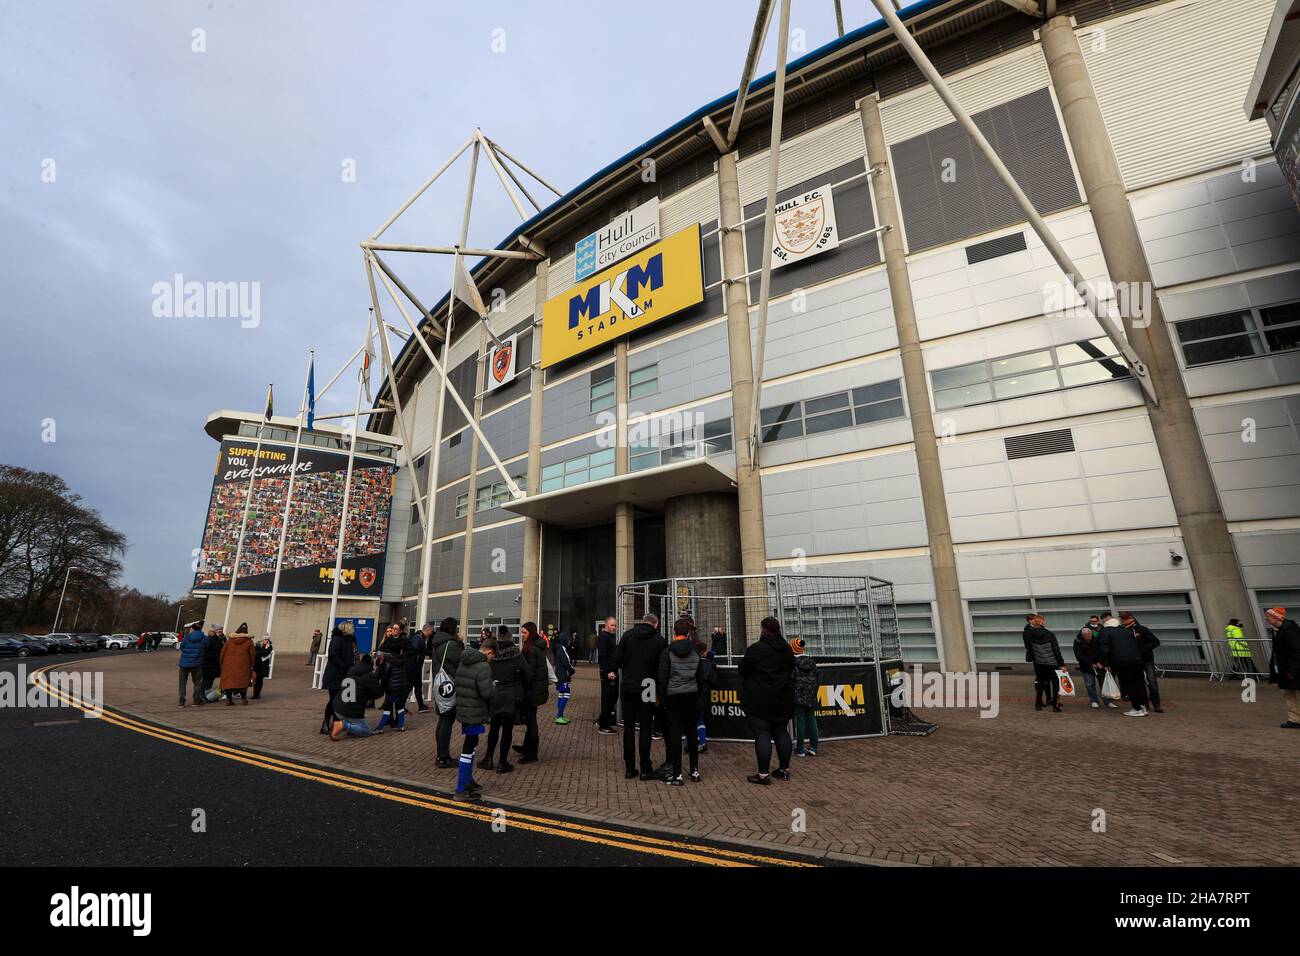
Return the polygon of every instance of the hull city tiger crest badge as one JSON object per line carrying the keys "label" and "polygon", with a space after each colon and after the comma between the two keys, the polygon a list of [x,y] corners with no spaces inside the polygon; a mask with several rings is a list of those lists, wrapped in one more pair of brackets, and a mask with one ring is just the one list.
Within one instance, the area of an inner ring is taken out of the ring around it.
{"label": "hull city tiger crest badge", "polygon": [[376,569],[372,568],[361,568],[358,573],[358,578],[362,588],[368,590],[374,585],[377,575]]}
{"label": "hull city tiger crest badge", "polygon": [[791,198],[777,205],[774,217],[774,244],[770,254],[772,267],[777,268],[837,247],[838,237],[830,184]]}
{"label": "hull city tiger crest badge", "polygon": [[492,351],[489,367],[488,384],[489,392],[512,381],[516,373],[517,345],[518,334],[505,338],[501,344]]}

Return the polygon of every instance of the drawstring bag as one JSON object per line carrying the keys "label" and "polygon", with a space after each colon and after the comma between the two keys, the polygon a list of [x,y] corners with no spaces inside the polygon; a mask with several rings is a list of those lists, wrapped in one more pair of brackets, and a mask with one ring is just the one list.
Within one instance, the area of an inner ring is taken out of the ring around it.
{"label": "drawstring bag", "polygon": [[1107,671],[1103,684],[1101,695],[1103,699],[1113,701],[1121,699],[1121,691],[1111,672]]}
{"label": "drawstring bag", "polygon": [[436,707],[440,714],[448,713],[456,707],[455,685],[454,680],[445,670],[445,661],[450,642],[444,644],[444,653],[437,673],[434,678],[434,695]]}

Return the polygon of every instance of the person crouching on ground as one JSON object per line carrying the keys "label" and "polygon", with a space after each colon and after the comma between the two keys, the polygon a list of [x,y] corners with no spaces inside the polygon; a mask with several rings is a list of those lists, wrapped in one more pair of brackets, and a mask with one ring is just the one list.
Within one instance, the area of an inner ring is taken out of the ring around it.
{"label": "person crouching on ground", "polygon": [[334,719],[330,732],[331,739],[337,741],[345,733],[350,736],[367,737],[373,732],[365,719],[365,709],[383,693],[380,683],[374,672],[372,658],[367,654],[362,654],[343,679],[337,694],[333,696]]}
{"label": "person crouching on ground", "polygon": [[1265,619],[1273,635],[1273,644],[1269,682],[1274,683],[1281,689],[1288,719],[1279,726],[1285,729],[1300,729],[1300,625],[1286,616],[1286,608],[1274,607],[1266,611]]}
{"label": "person crouching on ground", "polygon": [[236,694],[240,696],[243,706],[248,704],[248,688],[251,683],[256,655],[254,645],[248,633],[247,624],[241,624],[234,635],[222,647],[220,657],[220,676],[222,691],[228,706],[233,705],[233,699]]}
{"label": "person crouching on ground", "polygon": [[571,721],[563,715],[571,697],[571,681],[575,671],[569,651],[571,636],[568,631],[561,631],[555,636],[553,650],[557,692],[557,714],[554,722],[558,725],[566,725]]}
{"label": "person crouching on ground", "polygon": [[1045,627],[1045,618],[1035,613],[1031,618],[1023,633],[1026,651],[1026,662],[1033,664],[1035,676],[1035,710],[1041,711],[1044,707],[1044,697],[1054,712],[1062,712],[1058,694],[1058,678],[1056,672],[1064,663],[1057,639],[1053,633]]}
{"label": "person crouching on ground", "polygon": [[1132,708],[1123,715],[1133,717],[1147,717],[1146,706],[1148,702],[1140,641],[1133,631],[1122,626],[1117,618],[1110,616],[1105,619],[1099,638],[1103,664],[1116,675],[1122,693],[1128,697]]}
{"label": "person crouching on ground", "polygon": [[497,650],[497,643],[492,640],[482,641],[479,648],[467,647],[460,654],[455,675],[456,715],[461,721],[464,737],[458,765],[458,776],[455,794],[457,800],[474,801],[480,798],[482,787],[473,777],[474,758],[479,739],[491,720],[492,704],[498,688],[493,679],[491,665]]}
{"label": "person crouching on ground", "polygon": [[701,778],[698,767],[698,741],[694,729],[699,693],[699,655],[691,638],[693,628],[687,619],[679,619],[674,625],[673,641],[661,652],[657,669],[658,687],[662,696],[661,704],[666,715],[665,742],[669,769],[664,782],[672,786],[683,786],[682,765],[682,741],[686,737],[691,781],[698,782]]}
{"label": "person crouching on ground", "polygon": [[384,639],[384,652],[379,669],[379,680],[385,695],[385,710],[374,732],[381,735],[391,723],[398,732],[405,730],[406,702],[411,690],[409,659],[411,655],[409,642],[397,625],[389,627],[390,634]]}
{"label": "person crouching on ground", "polygon": [[[509,628],[503,625],[499,627],[494,656],[491,661],[492,675],[496,685],[496,692],[492,699],[490,733],[485,757],[479,763],[480,769],[493,770],[500,774],[511,772],[515,768],[508,760],[516,713],[524,698],[525,689],[533,679],[532,669],[513,640]],[[494,764],[493,755],[500,740],[500,764]]]}
{"label": "person crouching on ground", "polygon": [[[794,658],[795,701],[794,705],[795,745],[794,756],[817,756],[819,737],[815,713],[817,702],[818,678],[816,662],[807,652],[806,644],[801,638],[795,637],[789,641]],[[804,747],[805,732],[808,739],[808,748]]]}
{"label": "person crouching on ground", "polygon": [[269,637],[265,637],[256,644],[256,658],[254,668],[254,678],[252,700],[260,699],[264,680],[270,675],[272,655],[274,651],[272,643]]}
{"label": "person crouching on ground", "polygon": [[[741,679],[741,705],[748,718],[754,735],[758,772],[747,778],[750,783],[769,785],[773,776],[781,780],[790,780],[789,765],[793,748],[788,726],[794,711],[794,655],[782,635],[779,621],[769,616],[761,621],[761,639],[747,647],[738,668]],[[777,770],[769,772],[774,743],[779,763]]]}

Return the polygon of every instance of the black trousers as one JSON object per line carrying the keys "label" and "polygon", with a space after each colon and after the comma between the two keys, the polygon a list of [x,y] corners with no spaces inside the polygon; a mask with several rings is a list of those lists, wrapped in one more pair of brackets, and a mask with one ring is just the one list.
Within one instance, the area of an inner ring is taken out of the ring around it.
{"label": "black trousers", "polygon": [[[639,752],[641,773],[652,773],[654,769],[651,757],[653,712],[655,708],[653,702],[643,701],[638,693],[624,693],[621,698],[622,714],[624,725],[623,743],[625,767],[630,772],[637,770],[637,757]],[[640,737],[637,742],[638,724]]]}
{"label": "black trousers", "polygon": [[1134,709],[1143,708],[1147,705],[1148,701],[1145,672],[1143,664],[1139,662],[1122,664],[1114,667],[1122,692],[1126,694],[1131,704]]}
{"label": "black trousers", "polygon": [[201,668],[196,666],[186,667],[182,665],[179,669],[179,679],[178,694],[179,702],[184,703],[186,691],[187,677],[192,683],[193,702],[197,704],[203,702],[203,692],[202,685]]}
{"label": "black trousers", "polygon": [[601,690],[600,709],[597,722],[602,728],[613,729],[617,726],[617,707],[619,692],[619,683],[617,677],[612,681],[605,677],[601,677]]}
{"label": "black trousers", "polygon": [[1035,701],[1036,705],[1044,704],[1044,695],[1048,704],[1054,706],[1058,704],[1058,680],[1055,666],[1034,663],[1035,677]]}
{"label": "black trousers", "polygon": [[771,721],[749,714],[750,724],[755,736],[755,751],[760,775],[769,773],[773,746],[775,742],[780,770],[788,769],[793,749],[788,721]]}
{"label": "black trousers", "polygon": [[417,658],[415,663],[410,670],[410,679],[414,692],[418,708],[423,708],[425,705],[423,694],[423,688],[421,678],[423,671],[424,656],[422,655]]}
{"label": "black trousers", "polygon": [[485,754],[485,758],[492,758],[499,741],[500,753],[500,761],[507,762],[512,738],[515,720],[513,713],[492,714],[488,743]]}
{"label": "black trousers", "polygon": [[260,672],[255,675],[253,687],[253,698],[255,699],[260,698],[265,676]]}
{"label": "black trousers", "polygon": [[689,769],[693,772],[698,769],[698,736],[696,730],[698,713],[696,693],[666,696],[664,707],[668,725],[665,731],[665,737],[668,761],[671,765],[674,778],[682,775],[682,737],[686,738],[686,747],[689,758]]}
{"label": "black trousers", "polygon": [[[436,757],[442,759],[450,759],[450,743],[456,717],[456,708],[454,707],[446,712],[439,714],[436,732]],[[475,747],[477,744],[477,738],[475,738]]]}
{"label": "black trousers", "polygon": [[538,725],[538,706],[525,703],[519,706],[519,717],[525,728],[525,732],[522,744],[521,756],[537,757],[540,743],[540,737]]}
{"label": "black trousers", "polygon": [[339,691],[338,689],[328,689],[328,700],[325,706],[323,719],[323,723],[328,727],[337,718],[334,711],[334,703]]}

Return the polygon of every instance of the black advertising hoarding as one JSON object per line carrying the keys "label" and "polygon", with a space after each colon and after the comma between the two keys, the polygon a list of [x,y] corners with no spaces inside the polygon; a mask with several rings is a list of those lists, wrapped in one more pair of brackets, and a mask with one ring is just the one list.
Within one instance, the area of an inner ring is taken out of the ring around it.
{"label": "black advertising hoarding", "polygon": [[[330,594],[346,476],[347,454],[306,444],[300,448],[279,590],[283,594]],[[391,506],[393,465],[386,460],[355,456],[339,594],[351,597],[381,596]],[[195,590],[225,591],[229,586],[256,441],[242,438],[225,440],[221,444],[194,586]],[[254,483],[236,590],[240,592],[271,592],[293,452],[292,444],[263,442]]]}
{"label": "black advertising hoarding", "polygon": [[[875,664],[869,663],[828,663],[818,665],[818,705],[814,711],[820,738],[842,738],[878,735],[884,732],[882,717],[882,697]],[[718,669],[720,687],[710,690],[708,705],[705,710],[705,722],[710,740],[753,740],[753,734],[740,702],[741,679],[737,667],[721,665]]]}

